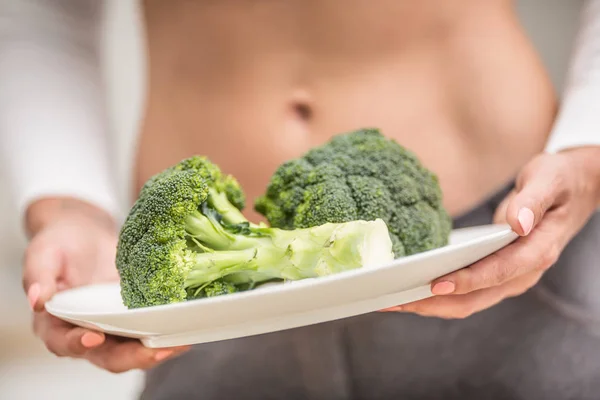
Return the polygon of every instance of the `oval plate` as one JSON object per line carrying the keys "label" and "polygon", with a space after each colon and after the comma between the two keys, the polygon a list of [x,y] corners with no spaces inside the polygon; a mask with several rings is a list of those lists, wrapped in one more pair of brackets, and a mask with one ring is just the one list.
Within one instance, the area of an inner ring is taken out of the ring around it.
{"label": "oval plate", "polygon": [[46,305],[46,310],[54,316],[77,325],[124,337],[139,338],[146,347],[168,347],[218,341],[284,330],[359,315],[418,300],[432,296],[429,285],[432,280],[469,265],[508,245],[518,237],[507,225],[486,225],[460,229],[452,231],[449,246],[398,259],[382,267],[358,269],[320,278],[302,280],[287,284],[267,285],[251,291],[167,305],[128,310],[121,302],[119,283],[84,286],[57,293]]}

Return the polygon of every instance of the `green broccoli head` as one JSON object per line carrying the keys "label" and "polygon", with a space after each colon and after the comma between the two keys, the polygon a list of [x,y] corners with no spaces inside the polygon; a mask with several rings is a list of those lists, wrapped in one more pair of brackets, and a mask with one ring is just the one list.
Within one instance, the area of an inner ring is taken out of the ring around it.
{"label": "green broccoli head", "polygon": [[352,269],[380,265],[393,259],[392,244],[386,224],[380,219],[373,221],[353,221],[337,224],[330,223],[304,229],[286,230],[253,224],[246,220],[240,210],[244,203],[244,195],[235,178],[222,174],[216,165],[201,157],[191,157],[150,178],[142,189],[121,230],[117,247],[116,265],[121,279],[121,297],[126,307],[135,308],[180,302],[187,300],[224,295],[243,290],[249,290],[262,283],[275,280],[293,280],[318,277]]}
{"label": "green broccoli head", "polygon": [[385,138],[378,129],[362,129],[337,136],[324,145],[312,149],[298,159],[288,161],[279,167],[272,177],[265,195],[256,200],[255,209],[266,217],[272,226],[288,229],[316,226],[328,222],[343,222],[355,220],[373,220],[380,217],[388,226],[395,256],[409,255],[447,245],[452,223],[442,203],[442,195],[437,176],[422,165],[416,156],[393,140]]}
{"label": "green broccoli head", "polygon": [[121,293],[125,306],[132,307],[171,303],[183,300],[187,296],[184,283],[187,273],[193,264],[193,253],[189,248],[185,222],[188,216],[197,211],[200,204],[206,202],[211,191],[222,194],[240,209],[244,203],[244,193],[233,177],[222,174],[217,167],[205,158],[196,156],[185,160],[153,176],[144,184],[121,229],[117,246],[116,266],[121,278]]}

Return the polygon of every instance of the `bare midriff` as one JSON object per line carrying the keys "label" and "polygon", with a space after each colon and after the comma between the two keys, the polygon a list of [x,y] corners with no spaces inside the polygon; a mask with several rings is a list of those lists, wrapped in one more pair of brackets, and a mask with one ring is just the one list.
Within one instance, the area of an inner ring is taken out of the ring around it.
{"label": "bare midriff", "polygon": [[147,97],[137,156],[135,176],[136,190],[154,173],[193,154],[206,155],[226,172],[236,176],[248,197],[247,217],[258,218],[252,210],[253,200],[264,191],[271,175],[283,161],[302,155],[309,148],[325,143],[334,135],[365,127],[375,127],[416,153],[423,163],[439,176],[448,210],[454,215],[466,212],[514,178],[520,167],[543,149],[555,115],[556,95],[543,65],[520,25],[511,1],[449,0],[327,0],[175,1],[147,0],[143,3],[146,30],[148,70]]}

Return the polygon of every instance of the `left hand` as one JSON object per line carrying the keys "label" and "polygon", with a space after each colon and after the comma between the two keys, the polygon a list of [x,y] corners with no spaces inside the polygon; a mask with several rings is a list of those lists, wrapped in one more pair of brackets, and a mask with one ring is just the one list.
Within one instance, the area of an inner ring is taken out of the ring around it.
{"label": "left hand", "polygon": [[423,300],[384,310],[416,313],[425,316],[448,318],[464,318],[499,303],[504,299],[522,294],[537,283],[545,271],[554,264],[569,241],[581,230],[600,204],[600,147],[583,147],[554,154],[543,154],[536,157],[524,167],[518,175],[515,188],[504,200],[496,211],[494,218],[495,223],[508,223],[520,237],[508,246],[470,266],[447,275],[432,282],[431,289],[435,296]]}

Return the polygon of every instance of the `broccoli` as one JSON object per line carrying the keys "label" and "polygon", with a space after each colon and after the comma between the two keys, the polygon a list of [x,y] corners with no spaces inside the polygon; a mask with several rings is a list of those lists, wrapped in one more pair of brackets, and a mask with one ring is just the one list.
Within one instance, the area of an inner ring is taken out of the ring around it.
{"label": "broccoli", "polygon": [[285,281],[319,277],[361,267],[380,265],[393,259],[392,245],[387,227],[383,220],[364,221],[358,220],[341,223],[325,223],[301,229],[285,230],[248,222],[241,212],[245,203],[245,196],[239,184],[232,176],[223,174],[217,166],[204,157],[194,156],[166,169],[152,177],[144,184],[121,229],[117,246],[116,264],[121,280],[121,297],[128,309],[180,302],[188,300],[222,295],[252,289],[258,284],[274,280]]}
{"label": "broccoli", "polygon": [[385,138],[379,130],[369,128],[338,135],[319,147],[315,147],[300,157],[283,163],[272,176],[265,194],[255,201],[255,210],[266,217],[271,226],[286,229],[307,228],[328,222],[337,223],[349,221],[382,219],[387,224],[393,244],[393,251],[396,256],[410,255],[443,246],[447,244],[452,226],[451,220],[442,203],[442,195],[437,176],[422,165],[416,156],[393,140]]}

